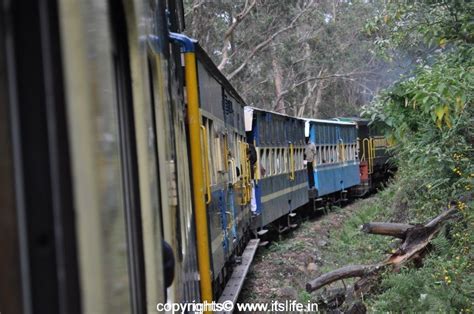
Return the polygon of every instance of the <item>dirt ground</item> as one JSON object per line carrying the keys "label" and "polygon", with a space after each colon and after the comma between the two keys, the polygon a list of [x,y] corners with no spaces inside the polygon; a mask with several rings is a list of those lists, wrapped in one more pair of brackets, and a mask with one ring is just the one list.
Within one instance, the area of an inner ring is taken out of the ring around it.
{"label": "dirt ground", "polygon": [[305,291],[305,284],[309,281],[339,265],[337,258],[331,254],[331,234],[341,226],[345,220],[356,213],[361,206],[375,200],[372,198],[358,201],[339,209],[304,222],[295,230],[275,241],[266,247],[258,250],[245,282],[238,302],[263,302],[294,300],[301,302],[315,301],[319,300],[320,295],[310,294]]}

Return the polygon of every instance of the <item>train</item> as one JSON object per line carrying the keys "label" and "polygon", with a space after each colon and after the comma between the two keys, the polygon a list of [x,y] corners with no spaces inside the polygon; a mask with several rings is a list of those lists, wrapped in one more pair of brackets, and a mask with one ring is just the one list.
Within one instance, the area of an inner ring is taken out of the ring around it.
{"label": "train", "polygon": [[[4,241],[0,241],[0,311],[7,313],[64,313],[157,312],[157,304],[226,300],[235,301],[260,240],[271,227],[281,232],[296,227],[295,217],[300,209],[308,205],[315,209],[325,204],[366,195],[385,179],[390,171],[388,145],[384,137],[372,132],[367,120],[355,118],[337,118],[328,120],[302,119],[248,106],[198,43],[185,34],[183,2],[158,0],[59,0],[30,2],[18,0],[5,2],[0,8],[0,203],[2,217],[0,227]],[[304,154],[309,143],[314,145],[316,153],[309,166]]]}

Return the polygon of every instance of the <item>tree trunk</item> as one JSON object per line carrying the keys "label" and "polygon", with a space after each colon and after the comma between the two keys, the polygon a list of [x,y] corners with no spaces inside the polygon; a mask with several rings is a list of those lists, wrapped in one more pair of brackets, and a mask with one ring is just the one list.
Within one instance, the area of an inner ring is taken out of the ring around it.
{"label": "tree trunk", "polygon": [[321,103],[324,86],[323,88],[323,83],[322,81],[319,85],[319,88],[317,89],[315,101],[311,109],[312,114],[311,115],[312,118],[316,118],[319,111],[319,107]]}
{"label": "tree trunk", "polygon": [[365,224],[361,226],[361,231],[366,233],[391,236],[403,239],[406,237],[407,230],[414,227],[413,225],[397,223],[370,222]]}
{"label": "tree trunk", "polygon": [[279,113],[285,113],[284,101],[282,95],[282,77],[281,68],[278,61],[276,56],[275,53],[272,53],[272,67],[274,79],[275,89],[275,96],[276,101],[274,106],[274,110]]}

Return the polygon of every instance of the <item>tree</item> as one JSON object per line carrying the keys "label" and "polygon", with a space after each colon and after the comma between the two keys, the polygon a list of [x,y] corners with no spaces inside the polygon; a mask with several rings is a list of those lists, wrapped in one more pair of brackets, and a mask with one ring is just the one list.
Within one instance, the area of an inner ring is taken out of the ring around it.
{"label": "tree", "polygon": [[186,15],[189,34],[200,41],[201,45],[207,50],[219,68],[235,86],[249,105],[300,116],[331,117],[338,115],[357,115],[361,105],[368,103],[379,89],[393,80],[393,76],[385,74],[390,64],[375,55],[376,46],[364,28],[365,20],[374,16],[382,6],[382,2],[317,0],[303,0],[286,2],[277,0],[218,1],[188,0]]}

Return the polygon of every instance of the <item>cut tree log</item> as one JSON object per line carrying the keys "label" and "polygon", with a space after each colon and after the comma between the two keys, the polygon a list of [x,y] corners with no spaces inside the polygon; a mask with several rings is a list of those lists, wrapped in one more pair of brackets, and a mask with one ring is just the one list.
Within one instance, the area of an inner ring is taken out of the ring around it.
{"label": "cut tree log", "polygon": [[361,231],[367,233],[372,234],[392,236],[397,238],[404,239],[406,235],[407,230],[415,226],[410,224],[394,223],[374,222],[369,222],[361,226]]}

